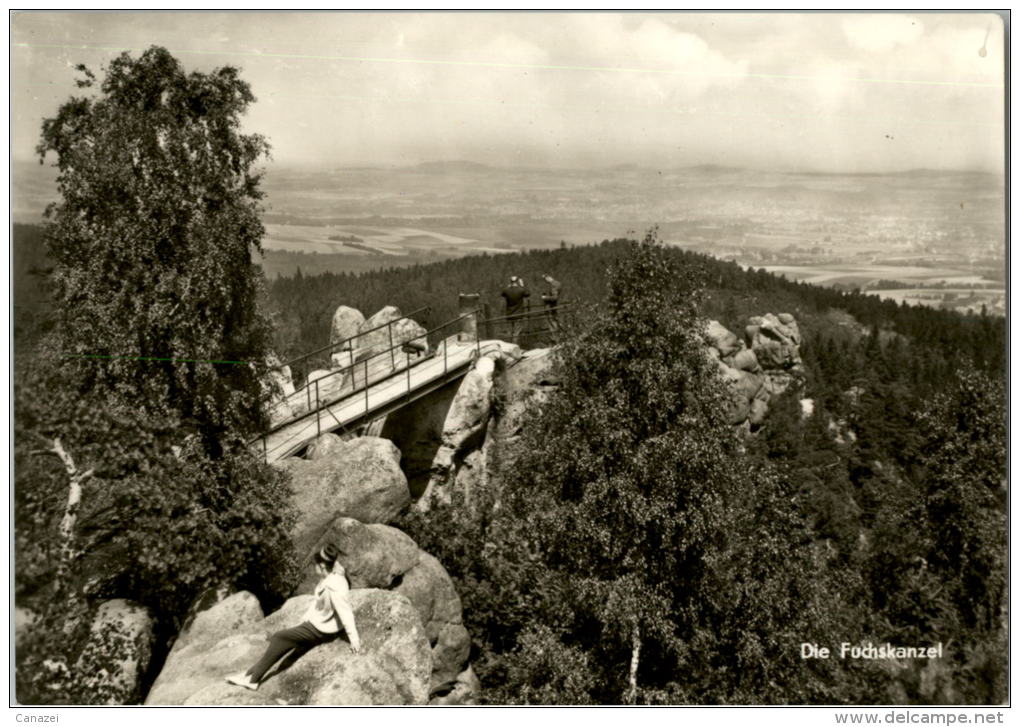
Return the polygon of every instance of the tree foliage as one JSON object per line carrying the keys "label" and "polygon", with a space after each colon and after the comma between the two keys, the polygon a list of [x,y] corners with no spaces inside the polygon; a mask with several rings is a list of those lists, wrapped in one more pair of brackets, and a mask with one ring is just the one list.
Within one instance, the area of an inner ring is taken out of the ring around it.
{"label": "tree foliage", "polygon": [[[477,559],[455,558],[453,568],[482,595],[480,626],[491,657],[482,668],[496,685],[495,700],[553,703],[772,703],[853,699],[850,679],[835,687],[825,682],[826,666],[801,661],[796,644],[836,629],[839,616],[826,610],[826,577],[817,575],[816,553],[807,543],[808,533],[791,501],[790,487],[775,470],[753,464],[725,419],[725,394],[705,351],[698,314],[700,270],[683,265],[651,237],[628,248],[609,272],[608,303],[584,335],[562,347],[559,389],[526,429],[519,447],[497,475],[502,484],[498,506],[471,521],[484,545]],[[551,654],[560,654],[561,671],[551,666]],[[584,679],[569,672],[580,665],[587,671]],[[465,598],[468,613],[477,604]]]}
{"label": "tree foliage", "polygon": [[55,153],[61,201],[48,210],[47,249],[54,266],[52,285],[57,318],[55,348],[63,354],[81,393],[93,392],[126,398],[158,415],[175,412],[198,428],[211,446],[223,431],[238,428],[250,432],[262,424],[259,384],[271,330],[257,309],[260,276],[252,261],[264,231],[260,218],[260,173],[254,166],[269,150],[263,137],[240,133],[240,116],[255,98],[234,67],[187,73],[166,49],[153,47],[136,59],[125,53],[111,61],[101,82],[83,65],[80,89],[99,92],[73,97],[44,123],[37,151],[41,160]]}
{"label": "tree foliage", "polygon": [[99,698],[85,689],[80,654],[117,663],[89,634],[90,615],[102,599],[126,598],[144,605],[155,618],[163,652],[198,595],[213,586],[237,586],[273,600],[288,589],[293,578],[287,482],[247,447],[246,439],[265,422],[263,379],[269,355],[270,326],[259,310],[260,274],[251,257],[260,250],[259,173],[252,167],[268,148],[261,136],[240,134],[240,116],[254,97],[234,68],[188,74],[166,50],[153,47],[135,60],[125,53],[111,62],[101,83],[83,66],[79,87],[95,93],[70,99],[43,126],[40,156],[56,153],[61,202],[51,208],[45,233],[53,298],[51,329],[17,371],[15,444],[16,590],[18,601],[39,616],[18,649],[18,700],[87,702]]}

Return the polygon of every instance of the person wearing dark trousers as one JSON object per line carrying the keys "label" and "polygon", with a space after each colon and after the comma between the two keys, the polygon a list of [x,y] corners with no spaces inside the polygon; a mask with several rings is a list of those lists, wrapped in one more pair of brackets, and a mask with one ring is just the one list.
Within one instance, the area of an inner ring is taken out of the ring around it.
{"label": "person wearing dark trousers", "polygon": [[342,626],[350,640],[351,651],[356,654],[360,652],[361,646],[349,595],[350,590],[343,566],[337,560],[339,550],[332,544],[328,544],[317,553],[315,559],[316,571],[322,578],[314,591],[315,599],[306,612],[302,623],[295,627],[275,632],[270,639],[270,643],[262,657],[244,673],[228,676],[225,680],[231,684],[253,690],[257,689],[264,676],[281,658],[290,653],[295,659],[315,646],[336,639]]}
{"label": "person wearing dark trousers", "polygon": [[521,277],[511,276],[509,285],[500,293],[506,303],[506,316],[510,326],[510,332],[512,343],[517,343],[523,328],[524,313],[526,306],[526,299],[531,296]]}
{"label": "person wearing dark trousers", "polygon": [[561,289],[561,283],[553,278],[551,275],[546,274],[542,276],[548,287],[545,293],[542,297],[549,326],[551,332],[556,333],[560,330],[558,318],[558,301]]}

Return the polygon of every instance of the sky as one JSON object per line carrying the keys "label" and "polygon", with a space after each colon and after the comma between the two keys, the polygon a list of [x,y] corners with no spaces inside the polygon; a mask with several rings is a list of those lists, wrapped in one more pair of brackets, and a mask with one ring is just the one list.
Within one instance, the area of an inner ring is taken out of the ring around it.
{"label": "sky", "polygon": [[595,168],[623,164],[673,168],[704,163],[788,171],[876,172],[926,168],[1004,172],[1004,33],[1000,18],[985,14],[713,13],[272,13],[16,12],[11,17],[12,156],[16,160],[31,159],[41,123],[75,92],[73,66],[82,62],[96,71],[124,50],[136,55],[153,44],[169,48],[188,70],[207,71],[226,64],[239,67],[257,98],[245,118],[245,129],[267,135],[278,165],[387,166],[442,160],[465,160],[503,166]]}

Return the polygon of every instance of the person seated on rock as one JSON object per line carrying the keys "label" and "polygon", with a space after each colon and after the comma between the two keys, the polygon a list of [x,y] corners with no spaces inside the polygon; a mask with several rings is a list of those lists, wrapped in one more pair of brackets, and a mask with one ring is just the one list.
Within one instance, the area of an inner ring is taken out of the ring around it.
{"label": "person seated on rock", "polygon": [[305,613],[303,622],[296,627],[276,632],[270,637],[270,643],[261,659],[246,672],[226,677],[228,683],[254,690],[258,688],[260,681],[273,665],[288,653],[293,651],[292,657],[296,658],[315,646],[332,640],[338,636],[341,624],[348,635],[351,651],[356,654],[360,652],[360,641],[349,596],[350,589],[343,566],[337,559],[339,552],[335,545],[329,543],[315,555],[316,573],[323,577],[314,590],[315,599]]}

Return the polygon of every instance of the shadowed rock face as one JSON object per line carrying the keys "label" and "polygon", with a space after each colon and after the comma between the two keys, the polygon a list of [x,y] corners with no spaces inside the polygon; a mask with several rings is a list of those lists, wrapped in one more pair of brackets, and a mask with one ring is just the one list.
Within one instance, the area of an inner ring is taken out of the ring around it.
{"label": "shadowed rock face", "polygon": [[257,692],[227,684],[224,679],[228,675],[246,670],[262,655],[272,632],[297,625],[313,597],[301,596],[288,600],[280,610],[265,618],[252,610],[253,595],[242,592],[230,597],[200,615],[205,617],[180,637],[149,694],[146,705],[390,705],[423,704],[428,702],[432,655],[417,612],[405,596],[380,590],[352,590],[351,599],[362,642],[362,654],[352,654],[345,636],[315,647],[290,664],[286,658],[269,672]]}
{"label": "shadowed rock face", "polygon": [[380,431],[381,436],[394,442],[401,452],[401,467],[407,477],[412,499],[420,498],[429,481],[432,464],[437,452],[442,444],[444,424],[454,398],[458,391],[461,381],[455,380],[449,384],[387,416],[385,422]]}
{"label": "shadowed rock face", "polygon": [[350,517],[368,523],[389,522],[410,502],[410,495],[406,478],[399,467],[400,452],[390,441],[376,437],[361,437],[344,442],[335,437],[316,443],[312,453],[313,459],[286,458],[275,465],[290,472],[293,494],[292,501],[298,520],[293,536],[298,553],[304,556],[338,517]]}

